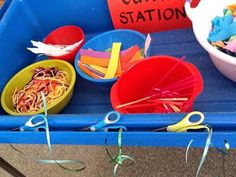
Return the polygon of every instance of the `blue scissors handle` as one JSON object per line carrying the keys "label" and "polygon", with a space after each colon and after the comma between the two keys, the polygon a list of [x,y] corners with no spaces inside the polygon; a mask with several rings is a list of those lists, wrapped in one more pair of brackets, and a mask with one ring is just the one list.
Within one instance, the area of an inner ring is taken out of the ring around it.
{"label": "blue scissors handle", "polygon": [[20,127],[20,131],[38,131],[40,128],[45,129],[45,126],[42,126],[45,124],[44,115],[39,114],[39,115],[34,116],[29,119],[25,124],[25,125]]}
{"label": "blue scissors handle", "polygon": [[97,131],[106,126],[109,125],[113,124],[119,121],[120,119],[120,115],[119,113],[115,111],[110,111],[112,112],[107,113],[104,119],[98,123],[90,127],[90,131]]}

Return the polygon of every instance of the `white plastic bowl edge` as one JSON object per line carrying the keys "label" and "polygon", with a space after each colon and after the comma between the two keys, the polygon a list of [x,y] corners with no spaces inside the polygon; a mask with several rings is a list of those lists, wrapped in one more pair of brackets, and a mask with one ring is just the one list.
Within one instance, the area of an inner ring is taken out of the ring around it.
{"label": "white plastic bowl edge", "polygon": [[236,57],[233,57],[226,54],[218,50],[209,44],[208,40],[207,42],[208,35],[212,27],[211,24],[212,19],[217,16],[222,16],[223,14],[223,9],[228,5],[235,3],[235,0],[201,0],[197,7],[196,8],[192,8],[191,9],[190,4],[187,0],[185,4],[185,9],[188,16],[192,22],[193,30],[196,37],[196,38],[200,44],[209,54],[212,61],[218,70],[224,75],[228,78],[236,82]]}

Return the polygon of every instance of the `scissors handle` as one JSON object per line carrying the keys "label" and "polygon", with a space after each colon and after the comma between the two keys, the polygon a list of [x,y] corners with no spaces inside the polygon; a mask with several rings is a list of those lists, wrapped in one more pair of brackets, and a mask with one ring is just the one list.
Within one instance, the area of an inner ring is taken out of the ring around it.
{"label": "scissors handle", "polygon": [[120,115],[119,113],[115,111],[110,111],[112,112],[107,113],[104,119],[98,123],[90,127],[90,131],[95,131],[99,130],[104,127],[108,125],[113,124],[119,121],[120,119]]}
{"label": "scissors handle", "polygon": [[30,118],[25,124],[26,125],[24,125],[20,127],[20,131],[37,131],[41,128],[45,128],[44,129],[46,128],[43,126],[45,123],[44,119],[44,115],[38,114],[40,115],[36,115]]}
{"label": "scissors handle", "polygon": [[[176,124],[168,126],[167,129],[168,132],[178,132],[178,130],[180,130],[186,127],[195,126],[200,125],[204,120],[204,114],[200,112],[196,111],[190,113],[179,122]],[[195,115],[198,115],[199,116],[199,120],[195,121],[190,121],[190,118]]]}

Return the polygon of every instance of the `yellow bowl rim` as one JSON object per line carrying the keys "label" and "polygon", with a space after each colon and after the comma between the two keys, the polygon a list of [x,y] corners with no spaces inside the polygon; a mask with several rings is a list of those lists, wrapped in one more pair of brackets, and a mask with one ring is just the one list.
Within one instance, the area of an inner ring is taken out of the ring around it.
{"label": "yellow bowl rim", "polygon": [[20,75],[27,70],[31,68],[34,68],[34,66],[39,64],[42,63],[54,63],[56,62],[66,66],[71,70],[72,74],[71,82],[68,89],[64,95],[61,98],[54,102],[49,106],[48,105],[48,110],[49,110],[54,107],[58,104],[64,99],[65,99],[72,90],[75,84],[76,78],[76,73],[74,67],[69,63],[63,60],[57,59],[48,59],[42,61],[36,62],[27,66],[19,71],[13,76],[11,78],[7,83],[4,88],[1,95],[1,103],[2,107],[8,114],[18,116],[29,115],[33,115],[40,114],[44,112],[43,108],[38,111],[33,112],[24,114],[25,113],[18,113],[11,110],[7,107],[4,101],[4,96],[5,98],[6,91],[11,84],[15,79],[16,77]]}

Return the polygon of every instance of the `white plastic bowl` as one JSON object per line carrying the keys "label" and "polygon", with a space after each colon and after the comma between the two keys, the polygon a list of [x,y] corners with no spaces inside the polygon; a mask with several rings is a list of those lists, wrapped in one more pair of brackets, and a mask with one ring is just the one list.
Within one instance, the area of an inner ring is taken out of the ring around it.
{"label": "white plastic bowl", "polygon": [[236,57],[233,57],[222,52],[215,48],[209,43],[207,39],[210,31],[211,31],[212,27],[211,21],[217,16],[223,16],[223,10],[226,6],[231,4],[236,3],[235,0],[201,0],[197,7],[196,8],[192,8],[191,9],[190,4],[187,0],[185,4],[185,9],[188,16],[192,22],[193,30],[196,37],[198,41],[201,45],[209,54],[214,64],[219,71],[228,78],[236,82]]}

